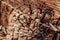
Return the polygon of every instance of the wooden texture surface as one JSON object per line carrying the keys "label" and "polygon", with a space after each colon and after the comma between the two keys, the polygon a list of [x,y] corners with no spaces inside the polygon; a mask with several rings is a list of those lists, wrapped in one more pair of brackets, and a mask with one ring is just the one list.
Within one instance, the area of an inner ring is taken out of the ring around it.
{"label": "wooden texture surface", "polygon": [[0,0],[0,40],[60,40],[60,0]]}

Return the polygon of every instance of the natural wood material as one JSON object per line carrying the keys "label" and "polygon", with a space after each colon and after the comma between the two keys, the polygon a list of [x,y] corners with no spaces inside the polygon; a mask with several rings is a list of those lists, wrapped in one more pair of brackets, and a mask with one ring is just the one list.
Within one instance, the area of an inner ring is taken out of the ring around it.
{"label": "natural wood material", "polygon": [[60,35],[60,4],[59,6],[60,3],[56,0],[1,0],[0,3],[0,10],[1,8],[0,13],[0,39],[3,40],[60,40],[59,37],[60,37],[59,33]]}

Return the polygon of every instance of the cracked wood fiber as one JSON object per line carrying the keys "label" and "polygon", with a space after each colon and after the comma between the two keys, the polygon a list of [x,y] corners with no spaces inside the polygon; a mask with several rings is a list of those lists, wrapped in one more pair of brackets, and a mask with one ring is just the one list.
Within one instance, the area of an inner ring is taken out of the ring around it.
{"label": "cracked wood fiber", "polygon": [[0,40],[60,40],[60,0],[0,0]]}

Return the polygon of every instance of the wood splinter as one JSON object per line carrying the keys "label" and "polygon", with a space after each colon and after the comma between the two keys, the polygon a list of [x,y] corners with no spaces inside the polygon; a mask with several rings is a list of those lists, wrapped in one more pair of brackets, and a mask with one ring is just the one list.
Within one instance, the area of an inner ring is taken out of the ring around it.
{"label": "wood splinter", "polygon": [[59,30],[50,23],[48,24],[54,29],[52,30],[57,31]]}

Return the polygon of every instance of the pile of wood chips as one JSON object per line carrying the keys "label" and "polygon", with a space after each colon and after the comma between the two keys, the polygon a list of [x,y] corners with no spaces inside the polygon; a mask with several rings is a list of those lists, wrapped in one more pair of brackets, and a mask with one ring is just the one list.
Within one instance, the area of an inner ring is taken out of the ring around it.
{"label": "pile of wood chips", "polygon": [[60,6],[59,8],[58,4],[56,4],[54,0],[53,1],[47,0],[0,0],[0,10],[1,8],[0,13],[0,40],[60,40]]}

